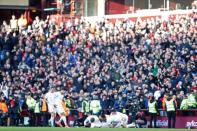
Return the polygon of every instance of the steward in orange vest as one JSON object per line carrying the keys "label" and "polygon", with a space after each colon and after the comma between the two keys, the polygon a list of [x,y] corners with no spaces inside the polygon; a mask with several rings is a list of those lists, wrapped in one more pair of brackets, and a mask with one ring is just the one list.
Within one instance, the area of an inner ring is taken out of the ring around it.
{"label": "steward in orange vest", "polygon": [[0,109],[2,112],[3,113],[8,113],[8,106],[6,102],[4,101],[6,100],[2,100],[0,103]]}

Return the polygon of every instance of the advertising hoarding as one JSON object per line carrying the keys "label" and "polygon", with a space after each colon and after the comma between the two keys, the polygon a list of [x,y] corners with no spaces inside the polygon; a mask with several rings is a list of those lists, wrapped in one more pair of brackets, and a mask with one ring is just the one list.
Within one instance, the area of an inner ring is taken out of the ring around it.
{"label": "advertising hoarding", "polygon": [[29,0],[0,0],[0,6],[29,6]]}

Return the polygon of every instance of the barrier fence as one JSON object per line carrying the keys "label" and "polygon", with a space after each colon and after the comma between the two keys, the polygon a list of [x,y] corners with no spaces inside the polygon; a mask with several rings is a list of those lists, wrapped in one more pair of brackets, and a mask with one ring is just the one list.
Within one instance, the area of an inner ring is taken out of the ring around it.
{"label": "barrier fence", "polygon": [[[197,129],[197,109],[193,109],[191,110],[177,110],[176,121],[175,127],[178,128],[188,128],[188,127]],[[166,113],[166,111],[162,109],[159,110],[159,115],[157,117],[157,123],[156,121],[157,127],[162,128],[168,128],[168,119]],[[147,109],[143,109],[140,111],[144,111],[146,116],[148,127],[150,124],[150,118],[148,114],[148,110]],[[68,117],[68,121],[70,125],[72,125],[75,119],[73,115],[71,115]],[[110,109],[107,111],[111,111],[111,109]],[[73,109],[71,110],[76,110],[74,109]]]}
{"label": "barrier fence", "polygon": [[[197,110],[195,109],[191,109],[193,110],[177,110],[176,115],[176,119],[175,128],[192,128],[197,129]],[[157,127],[162,128],[168,128],[168,119],[166,115],[166,111],[162,110],[159,110],[160,114],[161,115],[157,116],[157,121],[156,123]],[[145,112],[147,121],[148,121],[148,125],[150,125],[150,117],[148,115],[148,110],[144,109],[146,110],[141,110]]]}
{"label": "barrier fence", "polygon": [[[5,117],[0,119],[0,122],[1,126],[4,120],[4,122],[3,126],[48,126],[48,124],[47,124],[50,117],[50,114],[45,112],[46,113],[38,113],[22,112],[22,113],[15,115],[17,114],[8,114],[3,116]],[[197,109],[192,109],[194,110],[177,110],[176,118],[176,122],[175,127],[178,128],[193,128],[197,129]],[[156,123],[158,128],[168,128],[168,119],[166,115],[166,111],[164,110],[159,110],[159,114],[157,117],[157,121]],[[76,120],[84,117],[84,115],[80,110],[74,109],[70,109],[71,113],[67,118],[68,124],[72,127],[75,121]],[[143,109],[140,111],[143,111],[146,117],[148,127],[150,124],[150,118],[148,114],[148,110],[147,109]],[[14,120],[19,119],[17,125],[12,125],[12,122],[9,122]],[[106,110],[105,111],[109,112],[112,110],[110,109]],[[3,115],[4,114],[0,114],[1,118]],[[12,116],[18,116],[18,118],[14,117]],[[32,125],[32,120],[34,121]],[[44,122],[46,124],[41,124]],[[131,116],[128,117],[131,118]],[[43,120],[46,119],[48,120]],[[58,120],[58,117],[57,118]]]}

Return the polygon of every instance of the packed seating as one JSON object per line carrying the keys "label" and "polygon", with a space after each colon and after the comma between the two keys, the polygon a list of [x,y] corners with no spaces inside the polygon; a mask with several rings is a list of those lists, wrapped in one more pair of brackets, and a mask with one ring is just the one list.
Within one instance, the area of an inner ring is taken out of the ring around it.
{"label": "packed seating", "polygon": [[[54,88],[59,91],[65,90],[65,100],[67,107],[71,110],[69,114],[79,118],[79,113],[87,114],[90,113],[98,114],[102,112],[109,113],[110,109],[115,109],[121,112],[126,113],[130,116],[134,116],[139,109],[148,109],[148,97],[152,95],[157,100],[159,108],[163,109],[163,103],[166,94],[173,95],[176,100],[178,108],[185,109],[197,109],[196,97],[197,99],[197,68],[196,64],[197,60],[197,22],[193,15],[182,15],[164,22],[161,18],[132,21],[128,19],[112,21],[105,19],[95,22],[89,22],[84,19],[77,19],[64,23],[56,24],[56,22],[48,17],[44,20],[38,17],[29,25],[23,16],[18,19],[13,16],[9,23],[5,21],[1,24],[0,33],[0,66],[1,100],[0,106],[1,112],[0,125],[18,125],[26,122],[26,117],[30,117],[30,125],[42,126],[47,126],[48,120],[47,108],[44,96],[50,88]],[[91,107],[92,101],[99,101],[98,108]],[[181,105],[183,99],[188,100]],[[8,118],[8,123],[3,120]],[[195,97],[195,101],[190,100]]]}

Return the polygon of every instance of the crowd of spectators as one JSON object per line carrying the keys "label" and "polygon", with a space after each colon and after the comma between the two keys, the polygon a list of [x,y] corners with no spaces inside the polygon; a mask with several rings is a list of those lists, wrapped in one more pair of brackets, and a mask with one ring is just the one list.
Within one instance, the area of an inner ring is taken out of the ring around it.
{"label": "crowd of spectators", "polygon": [[145,20],[139,19],[135,22],[128,19],[122,20],[117,20],[113,23],[106,19],[99,21],[89,22],[83,18],[71,20],[65,23],[56,24],[56,21],[47,17],[44,21],[38,17],[29,25],[23,16],[17,20],[14,15],[9,22],[4,21],[0,28],[0,73],[1,95],[1,102],[6,101],[8,108],[8,112],[15,113],[19,113],[22,109],[26,107],[26,101],[30,95],[36,101],[40,101],[44,95],[50,88],[54,87],[58,90],[66,90],[65,98],[67,99],[69,108],[73,109],[82,110],[82,102],[84,99],[89,101],[95,98],[100,100],[102,110],[115,109],[131,115],[134,109],[146,109],[148,105],[148,95],[154,95],[159,104],[159,108],[162,108],[162,100],[165,94],[175,95],[179,106],[183,97],[192,92],[196,93],[197,87],[197,68],[196,64],[197,56],[197,22],[194,14],[188,15],[175,16],[164,22],[161,18],[152,18]]}

